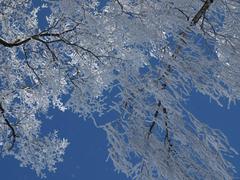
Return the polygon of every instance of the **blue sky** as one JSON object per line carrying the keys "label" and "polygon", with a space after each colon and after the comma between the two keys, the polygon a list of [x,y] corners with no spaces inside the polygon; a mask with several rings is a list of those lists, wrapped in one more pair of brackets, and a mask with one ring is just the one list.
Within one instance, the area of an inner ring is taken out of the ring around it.
{"label": "blue sky", "polygon": [[[107,154],[107,143],[105,134],[102,130],[95,128],[91,121],[85,121],[70,112],[63,113],[55,110],[50,110],[49,115],[54,115],[53,119],[43,121],[43,125],[42,132],[48,132],[54,129],[60,130],[59,131],[60,136],[68,139],[71,143],[68,148],[64,157],[64,162],[57,165],[58,168],[56,173],[47,174],[49,180],[67,180],[71,179],[96,180],[123,180],[127,179],[123,174],[115,172],[111,161],[106,162]],[[195,116],[213,128],[221,129],[229,139],[230,144],[238,151],[240,152],[240,144],[239,140],[240,134],[240,123],[239,119],[240,115],[240,103],[231,106],[231,109],[227,109],[227,102],[223,108],[219,106],[214,102],[210,103],[208,97],[199,94],[194,91],[189,99],[189,102],[186,104],[187,108],[191,110]],[[19,162],[9,157],[0,160],[1,179],[6,180],[34,180],[38,179],[34,171],[33,171],[28,168],[19,168]],[[232,159],[236,167],[240,167],[240,158],[238,157]],[[49,13],[46,9],[40,13]],[[239,172],[240,168],[238,168]]]}

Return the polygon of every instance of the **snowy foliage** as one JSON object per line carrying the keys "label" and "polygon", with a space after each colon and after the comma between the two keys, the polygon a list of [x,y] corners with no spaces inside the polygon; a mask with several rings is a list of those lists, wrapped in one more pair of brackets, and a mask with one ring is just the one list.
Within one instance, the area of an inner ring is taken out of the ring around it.
{"label": "snowy foliage", "polygon": [[[221,105],[221,97],[227,97],[230,103],[239,100],[240,96],[240,47],[240,2],[233,0],[209,0],[199,1],[183,0],[179,1],[161,0],[110,0],[104,7],[100,7],[100,3],[96,0],[81,1],[77,0],[43,1],[36,7],[34,0],[0,0],[0,112],[0,143],[2,156],[11,155],[20,161],[22,166],[30,166],[39,175],[44,177],[44,170],[55,171],[55,164],[61,160],[68,143],[66,139],[59,139],[56,132],[42,137],[40,129],[41,121],[39,114],[47,114],[49,108],[57,108],[62,111],[70,110],[86,119],[92,119],[97,127],[102,129],[106,132],[109,145],[109,156],[117,170],[134,179],[232,179],[235,169],[227,159],[227,155],[238,154],[230,146],[225,136],[219,131],[210,128],[198,120],[183,105],[193,89],[207,95]],[[119,115],[107,124],[98,123],[93,114],[102,115],[110,111],[114,111]],[[118,92],[111,102],[106,100],[104,92]],[[46,16],[41,16],[42,9],[48,9],[50,14]],[[44,29],[40,28],[44,23]]]}

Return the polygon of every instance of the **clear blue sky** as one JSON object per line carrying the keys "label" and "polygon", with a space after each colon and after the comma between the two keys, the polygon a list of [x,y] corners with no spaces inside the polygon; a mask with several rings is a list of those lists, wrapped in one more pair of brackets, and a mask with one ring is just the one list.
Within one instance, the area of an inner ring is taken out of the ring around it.
{"label": "clear blue sky", "polygon": [[[77,116],[69,112],[62,113],[52,109],[49,114],[54,115],[54,119],[44,121],[42,131],[44,132],[48,132],[54,129],[60,130],[59,131],[60,136],[68,139],[71,143],[68,148],[64,157],[64,162],[58,164],[57,172],[48,174],[48,180],[68,180],[72,179],[95,180],[123,180],[127,179],[123,174],[119,174],[115,172],[111,161],[105,162],[107,155],[107,144],[105,134],[103,131],[94,127],[91,121],[84,121]],[[230,110],[227,109],[226,104],[223,108],[216,105],[215,102],[210,103],[208,97],[201,95],[197,93],[193,93],[187,105],[186,106],[200,119],[209,125],[210,127],[220,129],[226,134],[229,139],[230,143],[236,150],[240,152],[240,119],[239,121],[240,113],[240,102],[237,106],[232,105]],[[1,177],[0,179],[7,180],[36,180],[38,178],[34,172],[28,168],[19,168],[19,162],[9,157],[0,160]],[[240,172],[240,160],[239,157],[232,160]],[[50,13],[46,10],[40,13]]]}

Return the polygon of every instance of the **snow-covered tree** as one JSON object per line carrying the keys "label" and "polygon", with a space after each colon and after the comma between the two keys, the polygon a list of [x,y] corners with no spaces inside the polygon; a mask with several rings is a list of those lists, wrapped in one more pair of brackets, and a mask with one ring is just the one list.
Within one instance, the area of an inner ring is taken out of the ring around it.
{"label": "snow-covered tree", "polygon": [[[55,171],[55,164],[60,161],[68,144],[68,140],[58,138],[56,131],[45,136],[40,133],[41,117],[48,114],[49,108],[57,108],[62,111],[69,110],[88,120],[92,120],[97,128],[101,128],[106,132],[109,145],[109,156],[117,170],[134,179],[233,179],[235,169],[226,157],[238,153],[230,146],[224,134],[217,130],[210,128],[197,119],[184,107],[184,103],[194,89],[216,101],[220,106],[222,97],[228,98],[229,104],[240,99],[240,19],[240,2],[236,0],[110,0],[103,7],[98,0],[58,0],[41,1],[40,6],[34,6],[35,0],[0,0],[0,109],[0,144],[2,157],[9,155],[21,161],[22,166],[29,166],[36,171],[38,175],[44,177],[44,170]],[[104,124],[96,120],[96,115],[101,116],[111,111],[117,112],[116,118]],[[40,11],[44,8],[49,9],[50,15],[40,16]],[[110,93],[115,95],[109,98]]]}

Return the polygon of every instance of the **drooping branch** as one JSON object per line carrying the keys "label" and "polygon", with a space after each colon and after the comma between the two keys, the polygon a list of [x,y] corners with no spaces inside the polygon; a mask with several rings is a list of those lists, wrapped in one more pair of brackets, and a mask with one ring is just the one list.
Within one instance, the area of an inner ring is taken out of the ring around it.
{"label": "drooping branch", "polygon": [[163,119],[165,128],[165,132],[164,143],[167,147],[168,154],[169,153],[173,150],[171,149],[173,145],[172,145],[170,137],[169,127],[168,122],[168,115],[167,110],[162,104],[160,100],[158,101],[157,110],[155,112],[154,116],[154,120],[151,125],[148,132],[147,137],[148,139],[149,137],[152,133],[153,129],[156,124],[156,119],[157,119],[160,112],[160,109],[163,115]]}
{"label": "drooping branch", "polygon": [[[197,24],[202,17],[204,17],[205,14],[208,9],[213,2],[213,0],[206,0],[201,8],[192,19],[190,25],[193,26]],[[168,118],[167,114],[167,110],[164,106],[162,109],[162,110],[165,116],[165,129],[166,133],[165,138],[165,143],[169,143],[168,144],[170,148],[172,145],[170,141],[169,131],[168,122],[167,123]],[[166,77],[172,72],[172,68],[171,65],[168,65],[166,71],[158,80],[161,81],[165,80],[162,84],[161,82],[161,90],[165,90],[167,86],[166,79],[165,81]],[[158,110],[161,105],[161,103],[159,100],[160,103],[158,103],[157,108],[154,115],[154,120],[153,120],[148,132],[148,138],[152,131],[153,129],[156,124],[156,117],[158,116],[159,110]],[[175,53],[171,57],[175,59],[179,53],[181,48],[181,46],[177,46]],[[182,31],[178,34],[182,37],[181,39],[185,45],[186,43],[183,38],[186,36],[186,33]],[[188,21],[188,17],[184,12],[177,8],[177,10],[178,10],[186,16]],[[169,150],[170,152],[170,149]]]}
{"label": "drooping branch", "polygon": [[[161,83],[161,89],[159,90],[165,90],[167,87],[166,77],[172,72],[172,68],[171,65],[168,65],[166,71],[167,72],[164,72],[162,76],[158,78],[158,81],[162,82]],[[157,109],[154,114],[154,120],[152,122],[148,132],[148,138],[152,132],[153,129],[156,124],[156,118],[157,118],[159,113],[159,109],[161,106],[161,101],[159,100],[158,102]],[[166,109],[165,107],[162,108]],[[167,130],[166,131],[167,133]]]}

